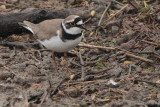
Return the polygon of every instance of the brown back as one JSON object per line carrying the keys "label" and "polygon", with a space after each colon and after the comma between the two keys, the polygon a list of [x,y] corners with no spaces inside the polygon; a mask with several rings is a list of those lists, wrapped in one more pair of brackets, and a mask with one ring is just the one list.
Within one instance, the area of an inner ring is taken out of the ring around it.
{"label": "brown back", "polygon": [[52,37],[58,35],[56,34],[57,30],[60,30],[61,32],[61,24],[64,19],[53,19],[51,20],[46,20],[38,24],[33,24],[27,21],[24,22],[26,25],[32,29],[34,33],[38,38],[40,40],[50,39]]}

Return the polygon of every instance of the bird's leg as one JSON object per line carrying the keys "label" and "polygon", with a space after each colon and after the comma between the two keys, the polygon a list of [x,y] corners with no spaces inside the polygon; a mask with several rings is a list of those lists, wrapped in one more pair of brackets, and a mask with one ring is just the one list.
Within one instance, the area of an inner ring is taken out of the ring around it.
{"label": "bird's leg", "polygon": [[56,71],[59,72],[58,69],[55,58],[54,52],[53,51],[52,58],[53,56],[53,61]]}
{"label": "bird's leg", "polygon": [[67,58],[68,60],[67,53],[67,52],[64,52],[64,58],[66,62],[67,72],[69,72],[68,65],[69,67],[68,63],[68,61]]}

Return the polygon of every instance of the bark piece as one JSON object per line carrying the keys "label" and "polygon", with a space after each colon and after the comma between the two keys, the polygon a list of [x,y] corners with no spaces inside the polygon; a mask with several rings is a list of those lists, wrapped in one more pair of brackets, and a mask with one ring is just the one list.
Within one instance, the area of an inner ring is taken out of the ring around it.
{"label": "bark piece", "polygon": [[3,38],[8,36],[12,34],[19,34],[23,32],[25,32],[29,33],[29,31],[28,31],[19,25],[18,22],[24,22],[22,21],[27,20],[33,23],[38,23],[44,20],[51,19],[60,18],[64,18],[71,14],[80,15],[78,16],[83,16],[87,15],[88,10],[84,10],[84,8],[75,8],[77,9],[68,10],[70,9],[57,10],[41,9],[27,9],[21,12],[17,13],[4,14],[0,14],[0,37],[4,37]]}

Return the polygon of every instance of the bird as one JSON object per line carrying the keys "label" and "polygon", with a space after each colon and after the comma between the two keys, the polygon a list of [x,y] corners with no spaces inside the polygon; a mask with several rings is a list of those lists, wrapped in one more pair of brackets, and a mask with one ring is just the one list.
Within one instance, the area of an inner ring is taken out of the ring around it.
{"label": "bird", "polygon": [[[51,50],[52,52],[52,56],[55,68],[56,71],[59,72],[56,62],[55,58],[55,54],[53,53],[57,52],[64,53],[64,57],[68,65],[67,58],[67,52],[72,49],[74,48],[81,42],[82,38],[82,34],[83,30],[87,30],[84,25],[83,21],[81,17],[77,15],[70,15],[64,19],[53,19],[45,20],[37,24],[32,23],[28,21],[19,22],[19,25],[30,31],[36,38],[39,43],[47,49]],[[67,67],[68,70],[68,66]]]}

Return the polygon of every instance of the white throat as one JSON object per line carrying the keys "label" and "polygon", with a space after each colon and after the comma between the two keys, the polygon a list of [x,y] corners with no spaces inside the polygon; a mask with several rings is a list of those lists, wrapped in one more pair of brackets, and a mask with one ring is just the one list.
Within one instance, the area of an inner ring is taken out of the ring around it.
{"label": "white throat", "polygon": [[76,27],[72,27],[68,29],[66,28],[63,22],[62,21],[62,26],[66,33],[76,35],[76,34],[80,34],[82,30],[80,28]]}

